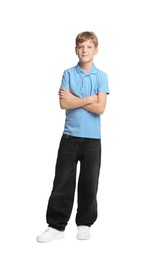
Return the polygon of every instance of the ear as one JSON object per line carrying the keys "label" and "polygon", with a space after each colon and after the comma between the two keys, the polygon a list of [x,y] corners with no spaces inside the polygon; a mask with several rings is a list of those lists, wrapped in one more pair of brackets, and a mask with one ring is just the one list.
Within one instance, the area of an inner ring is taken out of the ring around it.
{"label": "ear", "polygon": [[95,51],[95,56],[98,52],[98,46]]}
{"label": "ear", "polygon": [[75,47],[75,51],[76,55],[78,55],[77,52],[77,47]]}

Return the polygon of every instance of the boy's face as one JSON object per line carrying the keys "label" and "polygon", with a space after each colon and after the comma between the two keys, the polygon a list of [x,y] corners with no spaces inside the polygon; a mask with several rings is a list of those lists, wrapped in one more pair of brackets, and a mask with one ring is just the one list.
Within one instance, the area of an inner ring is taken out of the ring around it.
{"label": "boy's face", "polygon": [[83,64],[91,62],[93,62],[93,58],[95,54],[96,56],[97,52],[97,49],[94,44],[91,40],[87,40],[87,41],[80,43],[78,45],[75,49],[75,50],[80,62]]}

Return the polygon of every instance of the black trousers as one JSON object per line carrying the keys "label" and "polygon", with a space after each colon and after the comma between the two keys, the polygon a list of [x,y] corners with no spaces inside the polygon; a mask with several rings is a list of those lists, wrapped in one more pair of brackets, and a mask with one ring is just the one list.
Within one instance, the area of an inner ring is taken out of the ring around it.
{"label": "black trousers", "polygon": [[101,139],[82,138],[74,137],[67,135],[63,135],[61,139],[57,158],[55,176],[54,180],[53,187],[49,200],[46,214],[46,218],[48,225],[59,230],[63,231],[68,223],[72,210],[73,206],[76,183],[76,169],[78,161],[80,161],[80,170],[78,182],[78,191],[77,195],[78,199],[78,205],[76,217],[76,222],[77,226],[81,225],[85,225],[90,226],[94,223],[97,218],[97,194],[99,174],[100,170],[101,158]]}

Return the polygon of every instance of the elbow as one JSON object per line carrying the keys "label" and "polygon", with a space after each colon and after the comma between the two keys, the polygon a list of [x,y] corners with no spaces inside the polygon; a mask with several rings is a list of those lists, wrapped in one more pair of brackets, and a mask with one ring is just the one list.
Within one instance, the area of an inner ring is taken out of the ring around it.
{"label": "elbow", "polygon": [[63,109],[61,110],[66,109],[66,107],[60,103],[60,108]]}
{"label": "elbow", "polygon": [[105,109],[106,105],[106,103],[105,102],[101,102],[99,105],[98,110],[99,108],[99,113],[100,115],[104,114]]}
{"label": "elbow", "polygon": [[63,109],[67,109],[67,105],[65,101],[64,103],[61,99],[60,101],[60,108]]}
{"label": "elbow", "polygon": [[103,108],[101,108],[99,112],[101,116],[104,112],[106,110]]}
{"label": "elbow", "polygon": [[105,109],[105,105],[101,103],[98,103],[94,104],[94,111],[93,112],[99,115],[102,115],[104,113]]}
{"label": "elbow", "polygon": [[63,110],[67,109],[67,108],[61,105],[60,104],[60,108]]}
{"label": "elbow", "polygon": [[105,111],[105,107],[98,107],[98,108],[96,112],[98,115],[102,115],[104,112]]}

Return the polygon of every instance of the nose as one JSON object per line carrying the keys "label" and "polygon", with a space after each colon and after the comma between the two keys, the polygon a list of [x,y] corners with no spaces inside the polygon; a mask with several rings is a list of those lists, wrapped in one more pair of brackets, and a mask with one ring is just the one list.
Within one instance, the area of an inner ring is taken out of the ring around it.
{"label": "nose", "polygon": [[83,48],[83,52],[86,52],[86,47],[84,46]]}

